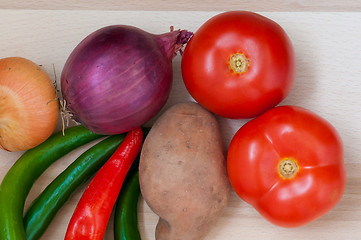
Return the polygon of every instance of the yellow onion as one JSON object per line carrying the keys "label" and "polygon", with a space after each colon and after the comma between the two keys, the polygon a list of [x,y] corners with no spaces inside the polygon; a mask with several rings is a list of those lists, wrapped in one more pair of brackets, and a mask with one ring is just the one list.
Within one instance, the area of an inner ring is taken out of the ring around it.
{"label": "yellow onion", "polygon": [[9,151],[20,151],[27,150],[36,146],[43,142],[53,133],[57,123],[59,114],[59,107],[55,88],[48,74],[38,65],[27,59],[19,57],[9,57],[0,59],[0,148]]}

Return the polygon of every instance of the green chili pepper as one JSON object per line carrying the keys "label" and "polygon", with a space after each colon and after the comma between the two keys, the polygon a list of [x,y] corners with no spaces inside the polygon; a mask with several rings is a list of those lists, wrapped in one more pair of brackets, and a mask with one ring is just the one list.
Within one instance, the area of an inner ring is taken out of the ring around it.
{"label": "green chili pepper", "polygon": [[38,146],[24,153],[15,163],[10,169],[4,178],[0,186],[0,240],[26,240],[26,235],[23,220],[23,211],[26,198],[33,184],[44,171],[55,161],[71,151],[102,136],[91,132],[83,126],[79,125],[65,130],[65,135],[60,132],[55,134]]}
{"label": "green chili pepper", "polygon": [[80,156],[71,164],[57,177],[50,183],[47,187],[32,203],[25,215],[24,219],[24,223],[27,239],[30,240],[39,239],[45,231],[59,210],[69,198],[74,191],[85,181],[95,173],[111,156],[124,139],[125,133],[124,134],[116,135],[110,137],[98,143],[89,149]]}
{"label": "green chili pepper", "polygon": [[135,171],[127,180],[124,186],[119,195],[115,211],[114,218],[114,240],[141,240],[140,233],[138,227],[138,215],[137,217],[138,202],[140,194],[139,175],[139,171]]}

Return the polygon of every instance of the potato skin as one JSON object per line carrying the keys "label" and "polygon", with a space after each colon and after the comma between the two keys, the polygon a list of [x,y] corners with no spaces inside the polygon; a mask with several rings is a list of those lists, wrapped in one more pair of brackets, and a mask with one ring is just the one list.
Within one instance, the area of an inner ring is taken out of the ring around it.
{"label": "potato skin", "polygon": [[228,204],[231,188],[227,174],[226,165],[226,156],[221,134],[216,118],[209,112],[196,103],[178,103],[166,111],[154,124],[145,140],[141,153],[139,167],[141,192],[147,204],[160,218],[156,228],[156,240],[199,240],[205,237],[221,215]]}

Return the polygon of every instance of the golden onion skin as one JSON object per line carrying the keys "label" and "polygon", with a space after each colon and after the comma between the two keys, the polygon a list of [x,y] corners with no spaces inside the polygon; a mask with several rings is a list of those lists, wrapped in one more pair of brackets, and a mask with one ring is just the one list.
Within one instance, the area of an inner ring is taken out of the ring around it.
{"label": "golden onion skin", "polygon": [[45,141],[55,130],[59,115],[59,106],[55,88],[48,74],[38,65],[30,60],[20,57],[9,57],[0,59],[0,147],[5,150],[10,151],[22,151],[30,149]]}

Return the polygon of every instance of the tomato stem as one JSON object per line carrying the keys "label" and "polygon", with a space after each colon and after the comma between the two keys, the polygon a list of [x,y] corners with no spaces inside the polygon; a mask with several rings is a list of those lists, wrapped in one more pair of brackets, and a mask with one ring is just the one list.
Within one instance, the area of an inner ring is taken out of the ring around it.
{"label": "tomato stem", "polygon": [[281,161],[278,166],[278,170],[281,177],[286,179],[290,179],[294,177],[297,173],[299,171],[299,167],[296,161],[292,159],[288,159],[288,158]]}
{"label": "tomato stem", "polygon": [[247,71],[248,69],[249,62],[247,58],[244,54],[240,53],[235,53],[237,54],[233,54],[230,59],[230,66],[233,71],[237,73],[243,73]]}

